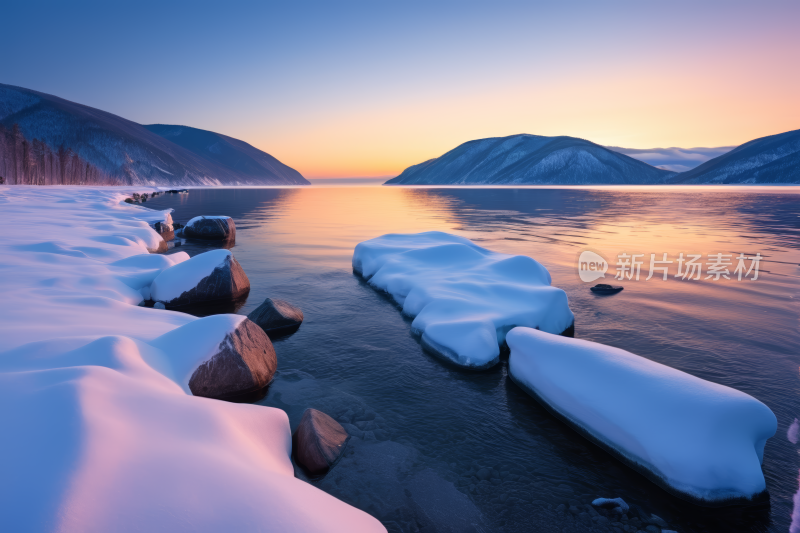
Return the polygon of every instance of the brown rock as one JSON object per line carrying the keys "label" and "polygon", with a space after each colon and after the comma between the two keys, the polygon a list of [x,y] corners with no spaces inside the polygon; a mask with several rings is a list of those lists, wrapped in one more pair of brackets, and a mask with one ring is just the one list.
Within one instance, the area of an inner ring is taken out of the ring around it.
{"label": "brown rock", "polygon": [[230,401],[245,400],[265,389],[272,379],[277,367],[277,358],[271,342],[261,328],[246,318],[232,332],[228,333],[218,348],[218,352],[196,369],[190,378],[189,387],[193,395]]}
{"label": "brown rock", "polygon": [[165,241],[163,237],[161,237],[158,244],[156,248],[152,249],[148,248],[149,253],[164,253],[168,250],[168,246],[166,241]]}
{"label": "brown rock", "polygon": [[155,222],[154,227],[155,231],[161,235],[164,240],[169,241],[174,239],[174,229],[172,223],[160,222]]}
{"label": "brown rock", "polygon": [[321,475],[326,473],[338,459],[344,450],[349,437],[345,429],[337,422],[329,416],[318,410],[309,408],[304,413],[300,423],[293,437],[294,454],[298,463],[312,475]]}
{"label": "brown rock", "polygon": [[257,324],[270,336],[277,336],[293,332],[298,329],[302,322],[304,317],[302,311],[298,308],[282,300],[267,298],[260,306],[249,314],[248,318]]}

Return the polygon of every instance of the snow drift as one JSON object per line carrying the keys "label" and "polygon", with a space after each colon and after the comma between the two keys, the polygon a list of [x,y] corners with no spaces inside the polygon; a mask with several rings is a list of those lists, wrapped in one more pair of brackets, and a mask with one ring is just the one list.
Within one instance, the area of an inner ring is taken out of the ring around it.
{"label": "snow drift", "polygon": [[582,340],[564,338],[528,328],[515,328],[508,333],[507,340],[510,349],[509,372],[515,382],[585,436],[675,495],[702,505],[713,506],[759,501],[766,498],[766,484],[761,468],[765,443],[776,431],[777,419],[767,406],[745,393],[704,380],[619,349]]}
{"label": "snow drift", "polygon": [[352,262],[354,270],[366,278],[371,286],[389,293],[402,308],[403,312],[414,317],[411,327],[421,335],[422,344],[429,351],[458,365],[478,369],[491,367],[499,361],[500,345],[505,341],[505,333],[515,326],[527,326],[558,334],[565,333],[572,328],[574,319],[563,290],[550,286],[551,278],[546,268],[529,257],[505,255],[479,247],[467,239],[441,232],[428,232],[417,234],[391,234],[359,243],[355,249]]}
{"label": "snow drift", "polygon": [[186,532],[248,531],[303,532],[386,531],[374,518],[295,478],[290,458],[291,436],[287,415],[281,410],[253,405],[228,403],[189,395],[188,380],[230,330],[246,319],[242,316],[222,315],[200,319],[185,314],[141,307],[142,293],[164,269],[188,260],[187,254],[151,255],[146,252],[160,238],[147,222],[166,221],[166,214],[122,202],[134,189],[62,187],[0,187],[0,208],[8,229],[0,240],[0,290],[4,296],[0,312],[0,416],[0,454],[7,459],[0,463],[0,523],[7,531],[109,532],[155,531]]}

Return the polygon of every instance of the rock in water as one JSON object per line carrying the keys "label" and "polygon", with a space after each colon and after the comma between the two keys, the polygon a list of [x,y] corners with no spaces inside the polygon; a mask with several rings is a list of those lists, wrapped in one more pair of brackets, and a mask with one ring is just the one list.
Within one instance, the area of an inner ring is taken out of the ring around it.
{"label": "rock in water", "polygon": [[191,219],[184,228],[183,233],[184,237],[191,238],[209,240],[218,240],[235,241],[235,235],[236,231],[234,222],[230,217],[224,216],[199,216]]}
{"label": "rock in water", "polygon": [[219,345],[218,351],[196,369],[189,380],[189,387],[193,395],[224,400],[245,400],[262,390],[271,382],[277,367],[277,359],[272,343],[261,328],[248,319],[243,319],[224,339]]}
{"label": "rock in water", "polygon": [[169,241],[174,239],[174,228],[171,223],[163,222],[155,222],[154,227],[155,231],[161,235],[164,240]]}
{"label": "rock in water", "polygon": [[293,445],[296,461],[312,475],[321,475],[326,473],[338,459],[344,450],[349,437],[345,429],[331,417],[320,411],[309,408],[304,413],[300,423],[293,437]]}
{"label": "rock in water", "polygon": [[157,276],[151,285],[151,297],[154,301],[164,303],[167,308],[175,308],[193,306],[211,303],[237,300],[247,295],[250,289],[250,282],[240,265],[228,250],[213,250],[199,255],[164,270]]}
{"label": "rock in water", "polygon": [[302,323],[304,317],[302,311],[298,308],[282,300],[267,298],[260,306],[249,314],[248,318],[260,326],[268,335],[273,336],[282,335],[296,331]]}

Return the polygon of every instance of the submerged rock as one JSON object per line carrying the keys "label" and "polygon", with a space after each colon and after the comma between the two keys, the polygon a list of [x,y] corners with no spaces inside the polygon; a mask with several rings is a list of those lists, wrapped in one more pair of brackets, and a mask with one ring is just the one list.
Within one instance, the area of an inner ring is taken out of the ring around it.
{"label": "submerged rock", "polygon": [[250,283],[241,266],[228,250],[213,250],[199,255],[164,270],[155,279],[151,285],[151,298],[155,301],[164,303],[167,308],[174,308],[194,306],[217,302],[239,300],[249,293]]}
{"label": "submerged rock", "polygon": [[222,216],[199,216],[191,219],[186,225],[183,230],[183,235],[189,238],[209,240],[219,240],[234,241],[236,231],[234,222],[230,217]]}
{"label": "submerged rock", "polygon": [[607,284],[598,284],[590,288],[592,292],[600,294],[614,294],[622,291],[624,287],[620,286],[614,286]]}
{"label": "submerged rock", "polygon": [[298,308],[282,300],[267,298],[260,306],[249,314],[248,318],[257,324],[270,336],[277,336],[291,333],[297,330],[301,324],[304,317],[302,311]]}
{"label": "submerged rock", "polygon": [[263,331],[250,320],[244,318],[224,339],[219,345],[217,352],[197,367],[189,380],[189,387],[193,395],[230,401],[247,400],[261,391],[271,382],[277,367],[277,359],[272,343]]}
{"label": "submerged rock", "polygon": [[296,461],[312,475],[321,475],[326,473],[339,458],[344,450],[349,437],[347,432],[341,425],[328,415],[318,410],[309,408],[304,413],[300,423],[293,437],[293,447]]}

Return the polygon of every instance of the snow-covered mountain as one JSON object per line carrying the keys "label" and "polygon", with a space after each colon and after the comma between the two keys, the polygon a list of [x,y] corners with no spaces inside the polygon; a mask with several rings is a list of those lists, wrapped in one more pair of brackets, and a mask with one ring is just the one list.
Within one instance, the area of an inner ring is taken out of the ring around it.
{"label": "snow-covered mountain", "polygon": [[703,147],[691,148],[680,148],[676,147],[666,148],[634,149],[611,146],[605,146],[610,150],[624,154],[659,168],[675,172],[684,172],[692,169],[711,159],[731,151],[735,146],[716,147],[708,148]]}
{"label": "snow-covered mountain", "polygon": [[[60,184],[207,185],[255,185],[310,184],[299,173],[269,155],[241,141],[213,133],[186,127],[144,126],[109,113],[43,93],[0,83],[0,175],[7,183]],[[184,142],[174,132],[182,130],[189,142]]]}
{"label": "snow-covered mountain", "polygon": [[746,143],[725,154],[710,160],[692,170],[673,176],[669,181],[673,183],[692,184],[725,184],[741,183],[752,184],[800,184],[800,129],[761,138]]}
{"label": "snow-covered mountain", "polygon": [[407,168],[398,176],[385,183],[394,185],[427,184],[466,185],[493,184],[509,185],[516,184],[661,184],[676,173],[656,168],[640,161],[585,140],[566,136],[550,137],[521,134],[507,137],[481,139],[467,142],[439,157]]}

